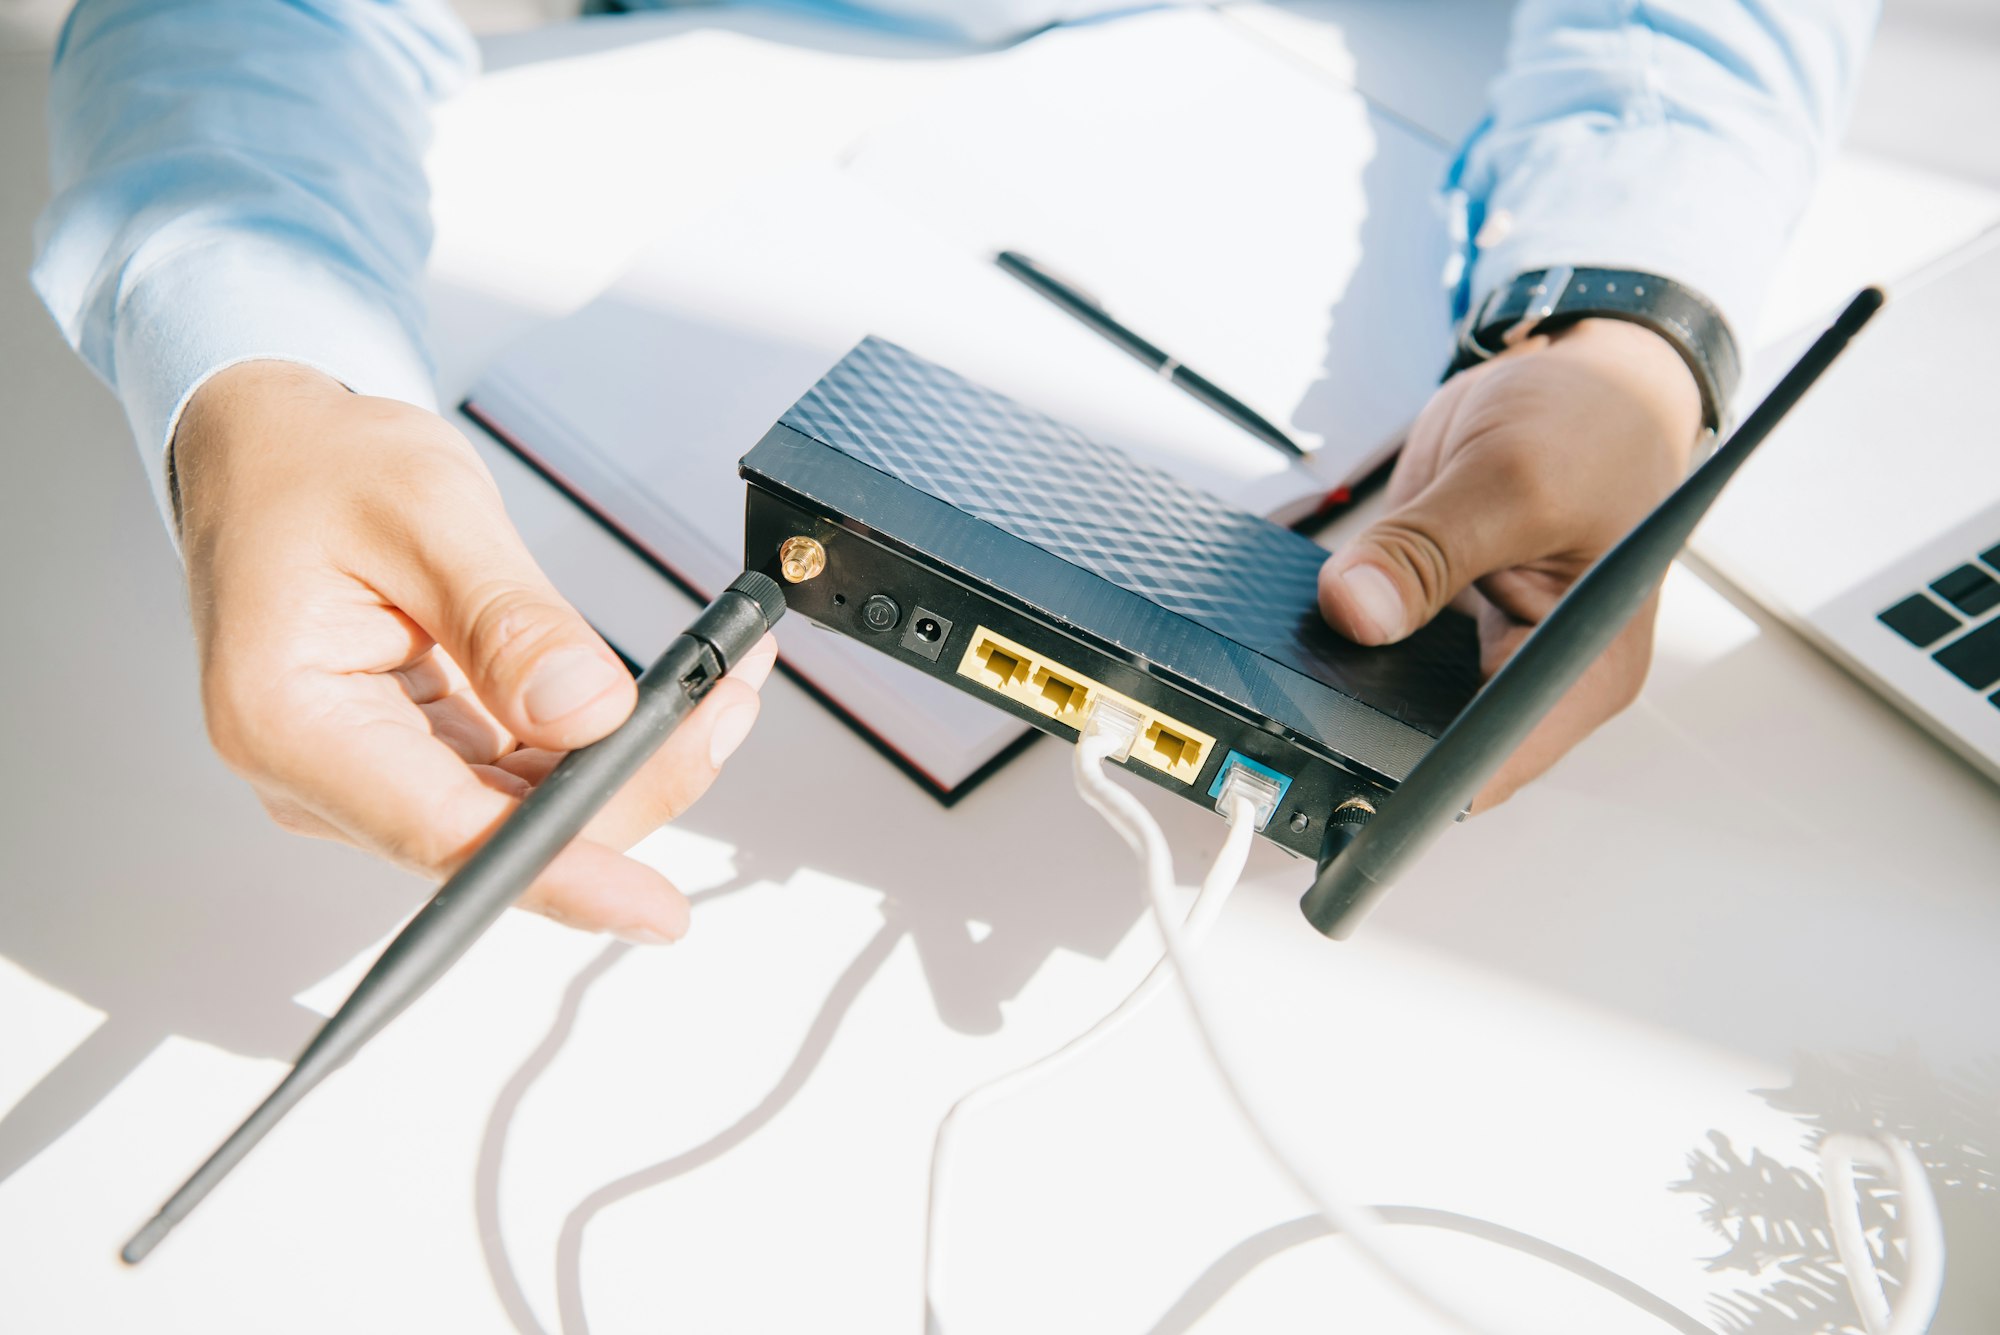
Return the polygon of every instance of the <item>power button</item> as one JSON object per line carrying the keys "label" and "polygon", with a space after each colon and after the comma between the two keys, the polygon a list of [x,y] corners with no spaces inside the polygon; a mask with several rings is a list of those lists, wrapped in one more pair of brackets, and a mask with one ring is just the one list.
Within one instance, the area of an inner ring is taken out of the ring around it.
{"label": "power button", "polygon": [[901,621],[902,613],[896,601],[887,595],[878,593],[869,597],[861,607],[861,618],[865,627],[872,632],[886,632],[893,629]]}

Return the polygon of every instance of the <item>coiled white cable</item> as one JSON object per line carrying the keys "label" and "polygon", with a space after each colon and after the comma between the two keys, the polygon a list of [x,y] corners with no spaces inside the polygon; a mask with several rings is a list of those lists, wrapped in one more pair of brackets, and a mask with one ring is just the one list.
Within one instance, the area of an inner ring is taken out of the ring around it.
{"label": "coiled white cable", "polygon": [[[1286,1140],[1276,1123],[1252,1103],[1232,1057],[1216,1037],[1208,983],[1170,909],[1171,856],[1159,826],[1136,800],[1112,782],[1102,762],[1131,745],[1127,720],[1093,713],[1073,757],[1075,779],[1082,798],[1121,834],[1143,860],[1147,889],[1160,931],[1201,1045],[1231,1101],[1270,1159],[1383,1276],[1423,1308],[1461,1330],[1486,1335],[1508,1328],[1458,1308],[1401,1253],[1380,1217],[1367,1206],[1347,1200],[1327,1183],[1310,1156]],[[1908,1146],[1896,1139],[1832,1136],[1822,1146],[1822,1182],[1842,1266],[1869,1335],[1920,1335],[1927,1330],[1941,1293],[1944,1259],[1942,1224],[1922,1166]],[[1890,1312],[1862,1227],[1852,1174],[1857,1161],[1889,1171],[1901,1195],[1901,1218],[1908,1262],[1901,1303]],[[1235,825],[1250,825],[1247,808],[1225,802],[1223,815]]]}
{"label": "coiled white cable", "polygon": [[[1173,969],[1164,954],[1131,992],[1097,1022],[1048,1054],[971,1089],[957,1100],[937,1127],[932,1153],[925,1236],[925,1290],[926,1330],[942,1330],[941,1296],[945,1291],[951,1164],[960,1126],[973,1113],[988,1109],[1048,1077],[1093,1047],[1152,1002],[1170,981]],[[1241,877],[1255,835],[1255,821],[1234,821],[1179,930],[1190,940],[1200,940],[1215,921]]]}
{"label": "coiled white cable", "polygon": [[[1493,1330],[1440,1295],[1403,1256],[1376,1213],[1330,1191],[1305,1165],[1309,1161],[1246,1096],[1233,1059],[1215,1038],[1207,981],[1190,968],[1192,960],[1187,941],[1171,911],[1171,855],[1160,827],[1138,801],[1111,781],[1102,762],[1130,744],[1130,739],[1106,730],[1118,722],[1094,710],[1073,755],[1073,774],[1081,796],[1136,850],[1143,864],[1147,891],[1165,944],[1166,956],[1178,978],[1199,1040],[1232,1103],[1272,1162],[1340,1233],[1344,1234],[1384,1275],[1418,1305],[1463,1331],[1481,1333]],[[1231,803],[1221,813],[1234,824],[1252,825],[1243,806]]]}
{"label": "coiled white cable", "polygon": [[[1827,1136],[1820,1146],[1821,1176],[1834,1241],[1851,1293],[1868,1335],[1920,1335],[1928,1329],[1941,1296],[1945,1257],[1941,1217],[1921,1162],[1907,1144],[1891,1137],[1877,1139],[1842,1133]],[[1903,1231],[1907,1269],[1902,1285],[1902,1301],[1891,1311],[1863,1229],[1853,1168],[1861,1162],[1887,1173],[1900,1195],[1899,1220]]]}
{"label": "coiled white cable", "polygon": [[[1231,830],[1183,923],[1174,914],[1171,855],[1160,827],[1141,804],[1110,780],[1103,761],[1130,751],[1139,720],[1119,708],[1094,710],[1073,753],[1073,770],[1079,793],[1141,858],[1149,900],[1166,952],[1132,992],[1089,1029],[1037,1060],[976,1087],[960,1098],[941,1121],[934,1141],[927,1215],[924,1281],[927,1335],[941,1335],[951,1158],[959,1125],[968,1115],[1019,1093],[1091,1048],[1152,1001],[1170,978],[1177,975],[1200,1044],[1236,1110],[1275,1166],[1374,1267],[1412,1301],[1461,1331],[1489,1335],[1510,1329],[1457,1307],[1402,1253],[1379,1214],[1333,1190],[1313,1164],[1250,1099],[1232,1057],[1215,1036],[1208,982],[1193,964],[1192,945],[1207,933],[1241,877],[1259,820],[1250,796],[1226,789],[1219,807]],[[1945,1272],[1942,1223],[1922,1165],[1907,1145],[1897,1139],[1834,1135],[1821,1145],[1822,1182],[1837,1252],[1868,1335],[1923,1335],[1935,1313]],[[1891,1310],[1864,1233],[1854,1174],[1858,1162],[1888,1173],[1899,1193],[1907,1267],[1900,1302]]]}

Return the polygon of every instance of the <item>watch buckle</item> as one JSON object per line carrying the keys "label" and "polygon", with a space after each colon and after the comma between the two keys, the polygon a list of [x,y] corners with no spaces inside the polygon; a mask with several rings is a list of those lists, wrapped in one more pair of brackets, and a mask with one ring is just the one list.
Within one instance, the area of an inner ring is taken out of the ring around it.
{"label": "watch buckle", "polygon": [[1574,268],[1565,264],[1546,269],[1537,284],[1527,292],[1531,303],[1520,319],[1502,334],[1503,347],[1515,347],[1553,314],[1574,277]]}
{"label": "watch buckle", "polygon": [[1492,309],[1508,290],[1505,286],[1491,290],[1462,325],[1461,345],[1478,360],[1487,360],[1525,340],[1545,321],[1552,316],[1574,278],[1574,267],[1567,265],[1556,265],[1543,270],[1535,285],[1527,290],[1529,304],[1520,317],[1500,332],[1500,348],[1490,348],[1480,337]]}

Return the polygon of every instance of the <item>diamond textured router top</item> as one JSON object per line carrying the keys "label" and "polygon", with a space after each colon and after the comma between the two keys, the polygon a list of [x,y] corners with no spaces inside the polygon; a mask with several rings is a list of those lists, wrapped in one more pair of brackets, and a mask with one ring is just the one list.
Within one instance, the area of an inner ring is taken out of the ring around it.
{"label": "diamond textured router top", "polygon": [[860,342],[793,405],[742,462],[746,479],[789,492],[887,542],[960,572],[967,583],[1070,632],[1093,637],[1113,655],[1230,703],[1260,723],[1393,780],[1403,776],[1479,688],[1477,647],[1469,618],[1450,611],[1400,644],[1383,648],[1358,647],[1332,631],[1317,612],[1317,574],[1329,554],[1308,538],[1249,513],[881,338]]}
{"label": "diamond textured router top", "polygon": [[880,338],[867,337],[785,414],[782,422],[1244,645],[1264,647],[1294,639],[1300,620],[1296,601],[1273,599],[1273,590],[1315,585],[1327,552],[1309,539],[1239,510],[1155,468]]}

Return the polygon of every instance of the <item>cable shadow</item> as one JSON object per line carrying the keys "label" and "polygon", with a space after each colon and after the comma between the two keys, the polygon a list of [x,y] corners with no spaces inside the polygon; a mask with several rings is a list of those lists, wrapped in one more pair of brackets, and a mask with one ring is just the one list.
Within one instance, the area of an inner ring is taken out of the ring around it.
{"label": "cable shadow", "polygon": [[[518,1335],[547,1335],[534,1314],[507,1252],[500,1217],[500,1178],[509,1132],[527,1094],[560,1053],[573,1032],[587,992],[635,947],[627,942],[613,940],[567,984],[547,1032],[512,1075],[496,1099],[483,1132],[475,1174],[475,1212],[482,1256],[497,1297]],[[688,896],[691,909],[738,891],[751,882],[742,877]]]}
{"label": "cable shadow", "polygon": [[[1444,1210],[1425,1207],[1388,1205],[1374,1207],[1384,1222],[1392,1225],[1436,1228],[1480,1238],[1560,1267],[1686,1335],[1713,1335],[1711,1329],[1634,1282],[1582,1256],[1531,1235],[1488,1221]],[[1215,1259],[1149,1330],[1147,1335],[1184,1335],[1239,1283],[1264,1262],[1292,1248],[1336,1233],[1332,1225],[1318,1215],[1307,1215],[1267,1228],[1243,1240]]]}
{"label": "cable shadow", "polygon": [[[599,1187],[568,1214],[557,1245],[558,1316],[563,1335],[580,1335],[587,1330],[580,1276],[583,1235],[594,1217],[617,1202],[716,1159],[744,1142],[770,1121],[797,1095],[824,1055],[849,1008],[907,930],[894,920],[885,922],[835,981],[788,1068],[761,1101],[726,1129],[690,1150]],[[634,948],[625,942],[611,942],[570,980],[546,1033],[511,1076],[496,1099],[484,1131],[476,1167],[475,1207],[482,1257],[501,1305],[517,1335],[549,1335],[532,1308],[506,1247],[500,1214],[500,1185],[509,1132],[528,1093],[560,1054],[574,1031],[586,994]],[[741,877],[731,883],[689,896],[694,907],[744,888],[752,880]]]}
{"label": "cable shadow", "polygon": [[527,1093],[560,1053],[574,1029],[585,993],[634,947],[628,942],[612,941],[573,978],[565,990],[549,1030],[508,1081],[493,1105],[482,1138],[475,1178],[475,1210],[483,1260],[503,1308],[518,1335],[545,1335],[522,1289],[506,1249],[499,1213],[500,1175],[509,1129]]}
{"label": "cable shadow", "polygon": [[764,1098],[734,1123],[699,1146],[609,1183],[586,1196],[565,1219],[557,1249],[558,1312],[563,1335],[586,1335],[587,1328],[581,1283],[581,1256],[585,1230],[607,1208],[642,1191],[671,1181],[726,1154],[770,1122],[799,1092],[824,1055],[854,1001],[905,933],[901,924],[887,920],[835,982],[791,1064]]}

